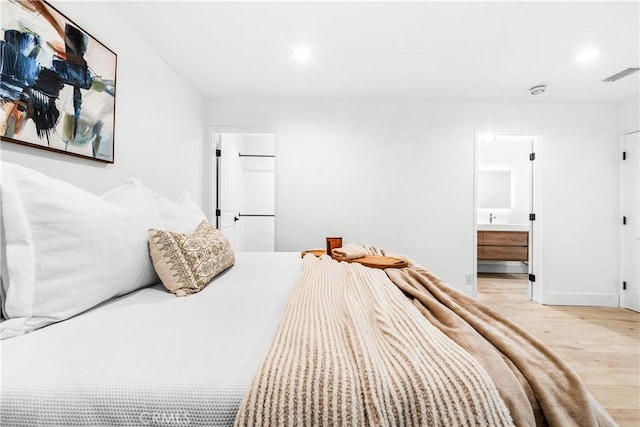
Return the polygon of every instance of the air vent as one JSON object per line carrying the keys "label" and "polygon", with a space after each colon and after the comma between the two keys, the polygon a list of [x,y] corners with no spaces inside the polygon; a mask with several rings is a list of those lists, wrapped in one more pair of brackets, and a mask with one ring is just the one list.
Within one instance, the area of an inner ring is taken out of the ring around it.
{"label": "air vent", "polygon": [[640,70],[640,68],[635,68],[631,67],[633,68],[628,68],[613,75],[603,80],[603,82],[614,82],[618,80],[636,72]]}

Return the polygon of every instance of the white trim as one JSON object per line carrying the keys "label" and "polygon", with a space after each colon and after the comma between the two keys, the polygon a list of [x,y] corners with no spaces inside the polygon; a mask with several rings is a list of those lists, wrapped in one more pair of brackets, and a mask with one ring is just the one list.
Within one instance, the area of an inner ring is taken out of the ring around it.
{"label": "white trim", "polygon": [[557,305],[580,306],[616,307],[619,306],[619,294],[600,294],[554,292],[545,294],[545,305]]}
{"label": "white trim", "polygon": [[544,274],[542,250],[543,236],[543,225],[544,219],[542,201],[542,195],[543,191],[542,182],[542,165],[545,160],[543,155],[542,142],[543,138],[541,133],[534,133],[533,150],[536,154],[536,158],[532,165],[533,171],[533,209],[536,215],[536,219],[531,225],[530,232],[532,230],[530,242],[534,247],[529,249],[534,261],[535,272],[529,271],[535,275],[538,286],[534,287],[535,292],[532,298],[536,302],[545,304],[544,281]]}
{"label": "white trim", "polygon": [[638,312],[640,312],[640,292],[636,292],[635,295],[631,294],[629,295],[625,294],[625,296],[629,298],[631,300],[627,303],[625,303],[625,308]]}
{"label": "white trim", "polygon": [[203,206],[206,214],[212,224],[215,224],[215,199],[214,194],[216,186],[216,167],[215,148],[214,133],[212,128],[209,128],[206,138],[204,153],[205,158],[203,192],[204,190],[203,201]]}
{"label": "white trim", "polygon": [[474,138],[473,142],[474,146],[474,154],[473,158],[474,162],[473,167],[473,225],[472,223],[473,231],[473,259],[472,286],[470,294],[473,298],[477,298],[477,279],[478,273],[477,244],[478,246],[477,237],[477,226],[478,220],[477,216],[478,208],[478,187],[477,189],[478,181],[478,152],[479,144],[478,142],[479,132],[476,128],[474,131]]}
{"label": "white trim", "polygon": [[[616,280],[619,292],[619,306],[632,308],[640,297],[627,303],[626,298],[628,293],[622,289],[623,273],[623,237],[624,227],[620,220],[619,225],[617,256],[619,262],[618,275]],[[618,192],[618,200],[616,216],[619,220],[622,218],[622,155],[624,149],[625,136],[635,133],[640,132],[640,126],[636,126],[619,132],[618,143],[619,141],[618,158],[618,180],[617,184]],[[634,311],[638,311],[640,307],[636,307]]]}

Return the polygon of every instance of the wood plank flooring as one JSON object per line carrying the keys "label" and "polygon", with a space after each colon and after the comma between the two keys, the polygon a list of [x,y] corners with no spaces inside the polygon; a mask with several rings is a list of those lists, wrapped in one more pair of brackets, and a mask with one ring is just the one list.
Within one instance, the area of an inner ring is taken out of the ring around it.
{"label": "wood plank flooring", "polygon": [[640,427],[640,313],[620,308],[544,306],[528,300],[528,283],[525,275],[501,274],[483,274],[478,275],[478,299],[514,321],[548,346],[568,363],[581,377],[590,391],[620,426]]}

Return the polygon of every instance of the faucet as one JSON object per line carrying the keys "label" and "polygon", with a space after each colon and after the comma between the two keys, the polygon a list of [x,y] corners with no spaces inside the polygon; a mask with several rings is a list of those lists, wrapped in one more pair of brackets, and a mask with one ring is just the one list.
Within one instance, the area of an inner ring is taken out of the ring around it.
{"label": "faucet", "polygon": [[492,224],[494,219],[497,219],[497,215],[496,217],[493,213],[490,213],[489,220],[490,224]]}

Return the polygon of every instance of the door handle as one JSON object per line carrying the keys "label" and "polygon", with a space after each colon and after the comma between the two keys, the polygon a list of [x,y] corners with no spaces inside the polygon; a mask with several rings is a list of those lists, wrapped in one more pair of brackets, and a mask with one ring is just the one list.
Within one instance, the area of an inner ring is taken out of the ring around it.
{"label": "door handle", "polygon": [[239,221],[239,217],[235,217],[234,215],[234,222]]}

